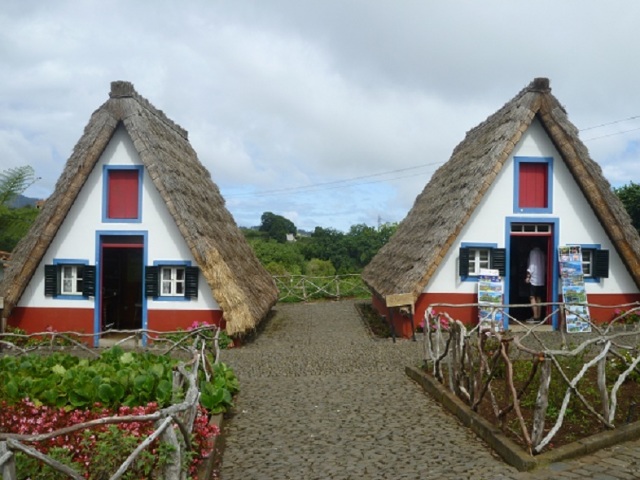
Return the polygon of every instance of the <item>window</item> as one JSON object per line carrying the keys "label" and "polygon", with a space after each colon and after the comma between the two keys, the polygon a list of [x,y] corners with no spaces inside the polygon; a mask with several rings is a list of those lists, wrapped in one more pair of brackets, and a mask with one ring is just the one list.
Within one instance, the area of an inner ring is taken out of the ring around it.
{"label": "window", "polygon": [[83,288],[83,276],[84,266],[80,265],[64,265],[60,267],[61,285],[61,295],[81,295]]}
{"label": "window", "polygon": [[518,233],[551,233],[551,226],[550,224],[520,223],[511,223],[511,232]]}
{"label": "window", "polygon": [[490,264],[490,249],[486,248],[469,248],[469,269],[468,274],[473,276],[474,275],[479,275],[481,269],[488,269]]}
{"label": "window", "polygon": [[463,243],[459,251],[459,276],[466,281],[477,281],[481,269],[497,269],[502,277],[506,274],[505,267],[506,252],[504,248],[496,248],[496,244],[471,244]]}
{"label": "window", "polygon": [[191,266],[190,262],[186,261],[156,261],[153,266],[149,266],[145,267],[145,292],[146,296],[150,296],[157,300],[187,300],[198,297],[198,288],[199,268]]}
{"label": "window", "polygon": [[161,267],[161,296],[184,296],[185,286],[185,267]]}
{"label": "window", "polygon": [[45,296],[51,296],[55,298],[74,299],[83,299],[91,296],[95,296],[95,266],[88,265],[88,261],[82,260],[54,260],[53,265],[45,265]]}
{"label": "window", "polygon": [[585,281],[597,282],[601,278],[608,278],[609,262],[609,251],[601,249],[599,245],[581,245],[582,259],[582,265]]}
{"label": "window", "polygon": [[549,157],[514,157],[514,212],[523,213],[551,213],[552,209],[552,185],[553,159]]}
{"label": "window", "polygon": [[105,166],[104,171],[104,205],[103,220],[106,222],[139,222],[141,219],[140,213],[141,209],[141,183],[142,167],[121,167]]}

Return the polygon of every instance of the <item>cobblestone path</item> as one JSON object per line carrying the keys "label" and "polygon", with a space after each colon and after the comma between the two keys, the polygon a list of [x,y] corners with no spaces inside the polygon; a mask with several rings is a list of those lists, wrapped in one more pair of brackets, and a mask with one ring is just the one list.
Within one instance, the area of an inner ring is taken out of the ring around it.
{"label": "cobblestone path", "polygon": [[437,404],[403,373],[405,365],[419,365],[421,357],[421,342],[380,340],[370,336],[351,301],[278,305],[274,316],[256,340],[241,348],[223,351],[222,360],[232,366],[240,379],[241,391],[236,400],[236,413],[225,424],[226,445],[221,470],[222,480],[283,479],[523,479],[598,479],[603,480],[640,478],[640,441],[626,443],[578,460],[557,463],[531,473],[520,472],[504,463],[482,442]]}

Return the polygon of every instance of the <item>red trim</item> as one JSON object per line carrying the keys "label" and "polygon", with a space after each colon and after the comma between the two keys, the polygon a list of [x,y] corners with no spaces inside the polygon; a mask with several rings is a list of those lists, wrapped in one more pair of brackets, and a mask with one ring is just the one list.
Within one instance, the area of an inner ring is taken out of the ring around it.
{"label": "red trim", "polygon": [[[478,299],[477,293],[422,293],[417,302],[415,316],[417,326],[424,318],[425,312],[428,306],[437,303],[464,304],[473,303],[477,303]],[[434,307],[435,311],[442,310],[447,310],[450,316],[461,321],[466,325],[476,325],[478,320],[478,309],[475,307]]]}
{"label": "red trim", "polygon": [[[434,303],[450,303],[454,304],[477,303],[477,294],[473,293],[466,294],[450,293],[422,293],[415,305],[414,322],[414,327],[417,328],[424,318],[425,312],[428,306]],[[391,320],[397,336],[408,338],[412,336],[411,323],[411,319],[401,314],[399,309],[392,309],[393,315]],[[450,314],[467,325],[476,325],[479,311],[474,307],[466,307],[464,308],[450,308]],[[377,312],[381,315],[389,318],[391,310],[386,307],[385,300],[377,295],[372,295],[372,305]]]}
{"label": "red trim", "polygon": [[141,249],[143,248],[143,244],[139,243],[103,243],[102,246],[104,248],[136,248]]}
{"label": "red trim", "polygon": [[[29,333],[37,333],[46,331],[51,328],[59,332],[66,331],[70,331],[89,334],[93,333],[94,313],[94,309],[78,308],[49,308],[27,307],[15,307],[8,318],[7,325],[22,329]],[[92,345],[93,337],[84,337],[83,342]]]}
{"label": "red trim", "polygon": [[173,331],[179,329],[187,329],[192,326],[194,322],[213,324],[225,328],[225,323],[222,310],[147,310],[147,325],[149,330],[164,331]]}
{"label": "red trim", "polygon": [[[598,324],[610,321],[614,316],[614,306],[636,302],[640,302],[640,293],[633,294],[588,294],[588,304],[602,305],[609,308],[590,307],[590,315],[594,323]],[[477,303],[477,294],[473,293],[422,293],[416,303],[414,317],[414,327],[418,327],[424,318],[425,312],[428,306],[437,303],[464,304]],[[478,312],[477,307],[443,307],[453,318],[461,321],[466,325],[472,326],[477,324]],[[397,309],[393,309],[393,324],[397,335],[408,338],[412,335],[410,318],[401,315]],[[389,310],[386,306],[383,298],[373,294],[372,299],[372,305],[381,316],[389,317]],[[437,312],[439,307],[434,307]],[[562,301],[561,296],[558,301]]]}
{"label": "red trim", "polygon": [[[70,331],[90,334],[94,333],[94,309],[66,308],[15,307],[8,319],[8,325],[22,329],[29,333],[43,332],[52,328],[57,331]],[[226,324],[221,310],[148,310],[148,329],[159,331],[171,331],[179,329],[188,329],[195,322],[205,322],[225,328]],[[83,341],[92,346],[93,337],[87,337]]]}

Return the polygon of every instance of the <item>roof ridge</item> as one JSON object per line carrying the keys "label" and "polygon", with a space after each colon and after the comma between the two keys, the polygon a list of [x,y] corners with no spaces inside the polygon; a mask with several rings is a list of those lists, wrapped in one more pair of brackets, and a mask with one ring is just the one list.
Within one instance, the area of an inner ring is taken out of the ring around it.
{"label": "roof ridge", "polygon": [[151,113],[185,139],[188,139],[188,131],[170,119],[168,117],[164,112],[156,107],[147,99],[136,91],[134,86],[131,82],[119,80],[111,82],[111,90],[108,96],[112,99],[127,98],[132,98],[137,101],[140,105]]}

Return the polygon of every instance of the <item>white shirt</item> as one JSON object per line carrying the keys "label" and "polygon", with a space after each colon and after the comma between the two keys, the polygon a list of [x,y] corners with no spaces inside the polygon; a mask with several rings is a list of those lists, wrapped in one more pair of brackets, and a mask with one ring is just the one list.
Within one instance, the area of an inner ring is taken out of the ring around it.
{"label": "white shirt", "polygon": [[531,274],[530,281],[531,285],[538,286],[545,286],[546,269],[545,254],[537,247],[533,248],[529,255],[529,266],[527,270]]}

